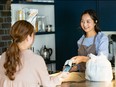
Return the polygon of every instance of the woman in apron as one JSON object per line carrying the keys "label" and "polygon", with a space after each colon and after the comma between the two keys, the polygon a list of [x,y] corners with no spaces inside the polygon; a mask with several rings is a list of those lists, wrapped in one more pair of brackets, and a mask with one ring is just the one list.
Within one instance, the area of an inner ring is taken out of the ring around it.
{"label": "woman in apron", "polygon": [[91,9],[87,10],[85,10],[82,14],[81,16],[80,25],[84,33],[84,35],[82,35],[82,37],[78,40],[77,45],[78,43],[78,56],[75,56],[70,59],[73,59],[73,63],[77,64],[75,65],[77,66],[73,66],[71,70],[72,71],[86,72],[85,71],[86,67],[85,66],[87,61],[89,60],[90,56],[87,56],[91,53],[97,56],[98,54],[99,56],[101,52],[102,53],[108,57],[108,37],[101,32],[98,26],[98,18],[95,11]]}

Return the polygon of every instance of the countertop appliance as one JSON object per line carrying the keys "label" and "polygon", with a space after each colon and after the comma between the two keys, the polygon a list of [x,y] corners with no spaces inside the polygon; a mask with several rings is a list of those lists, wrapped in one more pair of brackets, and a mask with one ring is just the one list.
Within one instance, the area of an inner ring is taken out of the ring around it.
{"label": "countertop appliance", "polygon": [[116,55],[115,57],[116,51],[116,34],[113,34],[109,35],[109,52],[111,59],[110,57],[110,61],[112,65],[112,67],[115,67],[115,61]]}
{"label": "countertop appliance", "polygon": [[39,52],[41,56],[46,60],[44,61],[50,61],[50,56],[51,56],[53,51],[52,48],[47,48],[45,44],[44,46],[42,46]]}

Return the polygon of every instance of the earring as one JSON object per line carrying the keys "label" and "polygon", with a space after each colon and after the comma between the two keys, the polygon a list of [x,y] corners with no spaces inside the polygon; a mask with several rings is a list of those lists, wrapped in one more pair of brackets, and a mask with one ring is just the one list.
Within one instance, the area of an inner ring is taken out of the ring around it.
{"label": "earring", "polygon": [[99,21],[96,20],[95,22],[97,23]]}

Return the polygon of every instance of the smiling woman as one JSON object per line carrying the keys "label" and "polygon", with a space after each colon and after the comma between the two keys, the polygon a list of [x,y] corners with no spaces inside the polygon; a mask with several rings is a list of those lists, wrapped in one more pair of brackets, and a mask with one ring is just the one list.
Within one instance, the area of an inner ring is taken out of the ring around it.
{"label": "smiling woman", "polygon": [[85,70],[85,65],[87,61],[88,61],[90,57],[87,55],[91,53],[95,55],[100,55],[101,52],[108,57],[108,37],[104,34],[102,32],[101,33],[99,28],[98,25],[99,21],[97,15],[95,11],[91,9],[87,9],[89,10],[86,10],[82,13],[81,18],[80,25],[84,33],[84,35],[82,35],[82,37],[78,40],[77,44],[78,42],[78,56],[74,56],[72,59],[76,60],[73,62],[79,65],[76,66],[78,66],[78,70],[84,72]]}
{"label": "smiling woman", "polygon": [[[81,38],[77,41],[78,47],[78,55],[71,58],[76,65],[77,66],[73,66],[71,69],[71,71],[74,71],[81,72],[85,73],[85,70],[96,67],[97,66],[97,64],[95,65],[95,63],[92,63],[94,66],[87,66],[87,62],[93,58],[93,56],[91,56],[93,55],[96,56],[95,59],[97,60],[99,56],[100,56],[101,56],[101,52],[105,57],[108,62],[108,58],[107,60],[109,54],[108,47],[108,38],[105,34],[101,32],[100,28],[98,26],[99,21],[96,13],[93,9],[88,9],[84,11],[81,15],[80,25],[82,30],[83,30],[84,33]],[[100,79],[94,80],[96,79],[87,79],[91,81],[91,80],[94,81],[101,81]],[[103,60],[102,57],[100,57],[99,60],[99,62],[98,63]],[[91,70],[91,75],[95,73],[93,73],[94,71],[94,69],[92,72]],[[111,82],[112,78],[112,77],[109,79]],[[112,72],[109,73],[111,73],[110,75],[112,76]],[[98,78],[100,75],[101,74],[98,74]],[[110,67],[110,71],[111,71],[111,65]],[[98,68],[100,69],[100,67],[97,67]],[[106,73],[109,71],[104,72]],[[102,72],[101,77],[103,74]],[[106,64],[102,65],[105,66],[105,65]],[[102,66],[101,69],[103,68]],[[90,54],[93,54],[91,55]]]}

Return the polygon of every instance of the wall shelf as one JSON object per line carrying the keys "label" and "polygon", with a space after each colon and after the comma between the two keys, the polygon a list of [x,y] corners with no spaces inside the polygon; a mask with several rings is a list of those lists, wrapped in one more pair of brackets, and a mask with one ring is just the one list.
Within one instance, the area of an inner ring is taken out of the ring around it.
{"label": "wall shelf", "polygon": [[36,4],[39,5],[37,4],[42,5],[54,5],[54,2],[33,2],[21,1],[14,1],[10,3],[15,4]]}
{"label": "wall shelf", "polygon": [[46,64],[56,63],[56,60],[48,60],[50,61],[46,60],[45,59]]}
{"label": "wall shelf", "polygon": [[[11,9],[12,25],[17,21],[20,20],[26,20],[30,22],[34,27],[35,31],[39,31],[35,33],[35,37],[34,42],[32,46],[34,48],[34,52],[37,53],[38,53],[38,49],[39,51],[43,45],[46,45],[47,48],[51,48],[53,51],[53,52],[50,58],[52,59],[50,60],[56,60],[55,38],[55,25],[54,8],[54,1],[52,2],[28,2],[23,0],[21,1],[17,0],[13,0],[13,2],[11,2]],[[54,71],[56,71],[55,62],[56,61],[46,61],[48,62],[45,61],[47,65],[48,63],[48,69]],[[46,26],[50,25],[49,26],[49,27]],[[47,29],[48,31],[48,32],[46,31]],[[41,29],[41,33],[40,31]],[[35,15],[32,15],[33,14]]]}
{"label": "wall shelf", "polygon": [[55,34],[55,32],[37,32],[34,34],[39,35],[50,34]]}

